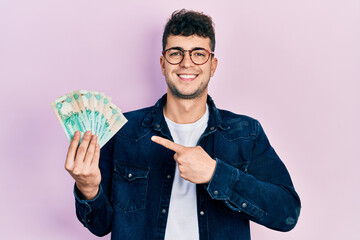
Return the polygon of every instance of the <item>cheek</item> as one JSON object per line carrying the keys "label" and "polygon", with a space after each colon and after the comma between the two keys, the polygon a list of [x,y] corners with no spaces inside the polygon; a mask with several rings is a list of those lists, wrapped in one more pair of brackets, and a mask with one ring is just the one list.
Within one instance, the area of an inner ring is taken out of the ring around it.
{"label": "cheek", "polygon": [[166,66],[168,67],[163,68],[164,75],[166,76],[170,76],[174,77],[177,76],[175,72],[176,72],[176,69],[175,68],[171,66]]}
{"label": "cheek", "polygon": [[212,71],[211,66],[212,65],[208,66],[207,67],[202,69],[202,74],[205,75],[203,76],[207,78],[212,76]]}
{"label": "cheek", "polygon": [[163,70],[163,74],[164,76],[167,81],[172,79],[173,78],[172,71],[168,68],[164,68]]}
{"label": "cheek", "polygon": [[168,73],[168,71],[164,65],[161,66],[162,73],[165,77]]}

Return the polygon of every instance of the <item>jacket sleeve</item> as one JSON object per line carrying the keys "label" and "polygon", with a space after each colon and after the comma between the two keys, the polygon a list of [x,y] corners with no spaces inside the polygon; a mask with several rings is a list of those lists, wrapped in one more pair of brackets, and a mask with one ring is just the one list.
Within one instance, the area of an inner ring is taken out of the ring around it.
{"label": "jacket sleeve", "polygon": [[82,224],[87,228],[94,234],[98,236],[103,236],[107,234],[111,231],[113,209],[110,203],[111,185],[112,174],[113,170],[112,157],[112,151],[113,139],[107,143],[102,147],[100,154],[99,166],[101,173],[101,183],[99,187],[99,191],[97,195],[94,199],[90,200],[84,200],[80,191],[76,187],[76,183],[74,189],[76,212],[77,217]]}
{"label": "jacket sleeve", "polygon": [[259,122],[255,120],[255,135],[252,146],[252,152],[247,171],[242,171],[224,162],[219,159],[215,159],[217,162],[215,171],[207,187],[207,191],[213,199],[224,201],[229,208],[242,214],[248,219],[275,230],[284,231],[288,231],[294,228],[297,222],[300,212],[301,205],[299,197],[294,188],[289,174],[286,168],[271,146]]}

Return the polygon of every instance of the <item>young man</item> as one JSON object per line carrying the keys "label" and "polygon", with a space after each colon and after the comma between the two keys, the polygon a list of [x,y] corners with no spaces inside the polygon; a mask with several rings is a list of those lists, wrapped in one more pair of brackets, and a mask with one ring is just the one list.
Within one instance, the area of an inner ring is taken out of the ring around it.
{"label": "young man", "polygon": [[249,220],[279,231],[288,231],[295,227],[300,211],[300,199],[295,191],[289,175],[284,165],[271,146],[259,122],[249,117],[217,109],[208,94],[208,84],[216,69],[218,61],[214,56],[215,36],[211,18],[201,13],[182,10],[174,13],[166,25],[163,37],[163,54],[160,58],[161,69],[167,83],[167,93],[154,106],[124,114],[129,122],[100,151],[95,136],[87,132],[78,148],[79,134],[75,135],[69,147],[65,167],[76,181],[75,187],[76,211],[78,219],[95,235],[102,236],[111,232],[113,239],[202,239],[250,239]]}

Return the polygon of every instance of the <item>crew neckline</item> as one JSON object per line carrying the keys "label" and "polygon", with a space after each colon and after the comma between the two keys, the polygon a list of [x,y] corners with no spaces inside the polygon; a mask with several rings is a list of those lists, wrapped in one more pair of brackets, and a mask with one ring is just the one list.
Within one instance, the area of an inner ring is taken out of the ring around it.
{"label": "crew neckline", "polygon": [[209,115],[209,111],[208,104],[206,104],[206,111],[202,117],[200,119],[193,123],[190,123],[182,124],[174,122],[166,117],[165,114],[163,114],[165,119],[167,123],[167,124],[176,129],[182,128],[181,129],[183,130],[192,129],[201,125],[206,121],[208,120]]}

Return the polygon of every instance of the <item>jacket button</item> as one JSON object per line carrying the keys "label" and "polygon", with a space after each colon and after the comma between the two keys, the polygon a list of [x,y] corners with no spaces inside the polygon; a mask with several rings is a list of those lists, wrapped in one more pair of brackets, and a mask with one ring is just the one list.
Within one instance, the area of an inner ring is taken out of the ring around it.
{"label": "jacket button", "polygon": [[242,203],[242,207],[245,208],[247,207],[247,204],[246,203]]}
{"label": "jacket button", "polygon": [[220,193],[216,190],[212,193],[214,193],[214,195],[218,195]]}
{"label": "jacket button", "polygon": [[213,126],[211,127],[210,128],[211,131],[215,129],[215,127]]}
{"label": "jacket button", "polygon": [[130,178],[133,176],[130,172],[128,175],[129,179]]}
{"label": "jacket button", "polygon": [[160,128],[160,124],[156,124],[156,128]]}
{"label": "jacket button", "polygon": [[295,219],[291,218],[293,217],[288,217],[286,220],[286,224],[289,225],[293,225],[295,223]]}
{"label": "jacket button", "polygon": [[164,213],[166,213],[166,209],[162,209],[162,213],[166,214]]}
{"label": "jacket button", "polygon": [[171,175],[167,175],[167,179],[170,179],[171,177]]}
{"label": "jacket button", "polygon": [[204,214],[204,212],[202,211],[200,211],[200,215],[203,216]]}

